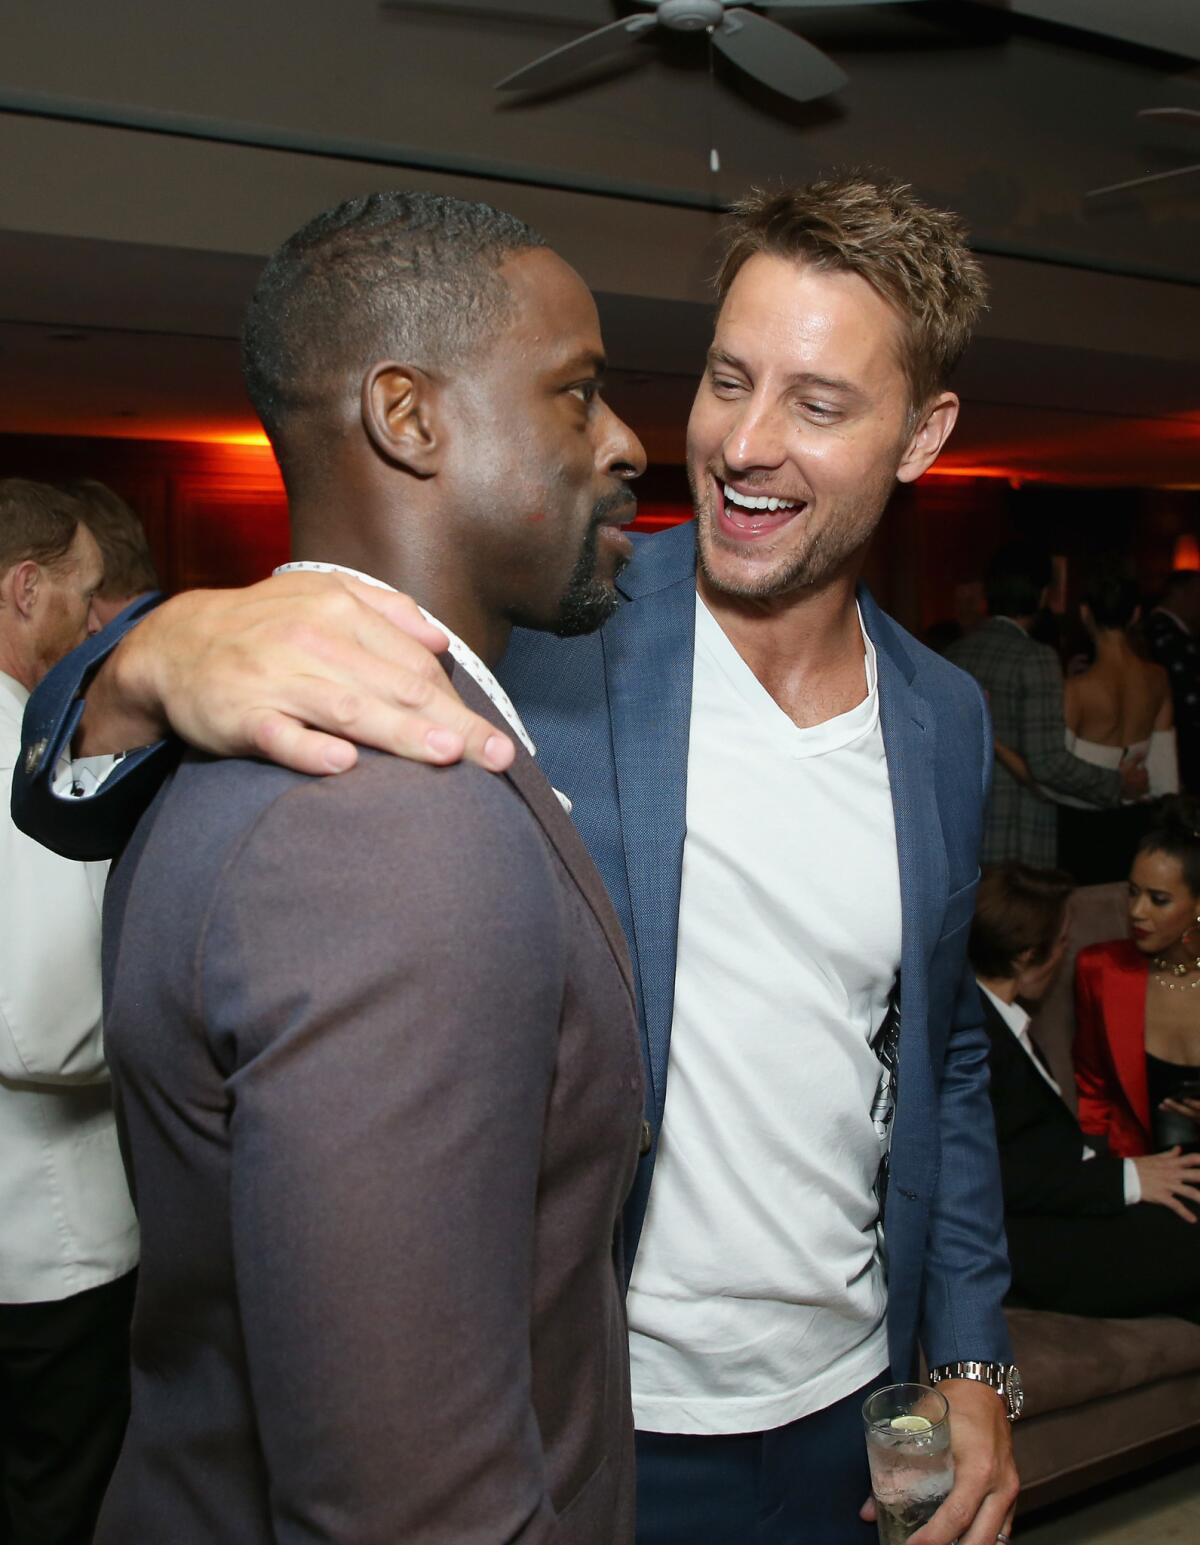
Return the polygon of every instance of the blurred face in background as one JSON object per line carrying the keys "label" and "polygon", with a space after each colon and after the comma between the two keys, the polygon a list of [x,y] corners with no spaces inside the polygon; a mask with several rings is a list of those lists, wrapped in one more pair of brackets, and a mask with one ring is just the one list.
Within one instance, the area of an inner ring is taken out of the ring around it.
{"label": "blurred face in background", "polygon": [[1032,950],[1025,951],[1016,961],[1017,997],[1032,1002],[1040,1001],[1049,989],[1058,973],[1067,949],[1070,920],[1069,904],[1064,910],[1051,950],[1044,960],[1039,961],[1033,958],[1036,952]]}
{"label": "blurred face in background", "polygon": [[94,610],[94,599],[103,577],[103,558],[94,538],[82,523],[77,528],[71,547],[58,563],[40,567],[33,614],[36,681],[40,680],[56,663],[101,626]]}

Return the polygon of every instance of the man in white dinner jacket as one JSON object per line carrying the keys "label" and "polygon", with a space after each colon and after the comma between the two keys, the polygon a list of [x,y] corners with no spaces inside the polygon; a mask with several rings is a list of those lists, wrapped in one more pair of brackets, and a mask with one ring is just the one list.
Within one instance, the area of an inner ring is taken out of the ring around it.
{"label": "man in white dinner jacket", "polygon": [[128,1335],[137,1251],[137,1229],[117,1142],[101,1027],[100,910],[107,865],[66,861],[18,832],[9,815],[9,793],[18,756],[24,705],[32,688],[97,625],[91,603],[104,573],[101,553],[74,499],[45,485],[11,478],[0,482],[0,769],[5,797],[0,825],[0,1332],[0,1538],[8,1545],[86,1545],[121,1442],[128,1406]]}

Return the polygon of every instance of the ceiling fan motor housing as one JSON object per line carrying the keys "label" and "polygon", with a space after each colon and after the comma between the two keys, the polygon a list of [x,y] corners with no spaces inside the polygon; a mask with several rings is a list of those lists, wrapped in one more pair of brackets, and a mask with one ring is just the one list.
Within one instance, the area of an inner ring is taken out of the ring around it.
{"label": "ceiling fan motor housing", "polygon": [[726,9],[720,0],[662,0],[657,7],[657,21],[667,28],[687,32],[705,30],[720,25]]}

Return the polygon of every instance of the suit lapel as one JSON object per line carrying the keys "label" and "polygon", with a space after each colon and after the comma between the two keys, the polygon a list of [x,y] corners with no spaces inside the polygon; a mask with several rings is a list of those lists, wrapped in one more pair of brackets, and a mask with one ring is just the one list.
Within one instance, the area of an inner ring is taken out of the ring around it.
{"label": "suit lapel", "polygon": [[895,1145],[905,1147],[911,1164],[917,1152],[932,1158],[932,1137],[925,1119],[934,1084],[928,1023],[928,962],[937,939],[948,889],[948,865],[935,788],[936,721],[928,703],[912,688],[913,664],[868,594],[859,591],[864,625],[876,648],[881,723],[895,823],[902,917],[901,973],[902,993]]}
{"label": "suit lapel", "polygon": [[[589,906],[609,945],[632,998],[634,990],[624,934],[599,874],[574,826],[550,784],[535,762],[518,742],[513,766],[504,775],[529,808]],[[467,706],[507,732],[512,728],[465,670],[455,665],[450,673],[453,686]]]}
{"label": "suit lapel", "polygon": [[695,622],[694,537],[690,526],[657,538],[643,549],[653,561],[633,566],[620,584],[628,599],[602,633],[622,836],[634,931],[635,969],[639,980],[645,1055],[659,1122],[662,1117],[673,1001],[676,948],[686,816],[687,770]]}
{"label": "suit lapel", "polygon": [[875,607],[864,604],[863,615],[877,652],[881,722],[896,829],[903,926],[903,957],[906,964],[913,948],[925,956],[937,938],[948,889],[948,862],[936,798],[935,767],[937,724],[929,704],[911,687],[911,663],[893,647],[893,640],[879,624],[883,619]]}

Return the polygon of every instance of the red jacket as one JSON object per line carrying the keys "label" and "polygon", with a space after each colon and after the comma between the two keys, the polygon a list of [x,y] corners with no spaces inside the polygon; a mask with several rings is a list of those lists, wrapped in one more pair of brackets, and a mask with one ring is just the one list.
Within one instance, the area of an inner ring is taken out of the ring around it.
{"label": "red jacket", "polygon": [[1081,949],[1076,961],[1076,1006],[1077,1028],[1073,1051],[1079,1098],[1079,1121],[1085,1132],[1106,1137],[1112,1154],[1130,1158],[1152,1150],[1151,1121],[1146,1064],[1145,1029],[1148,962],[1128,940],[1113,940]]}

